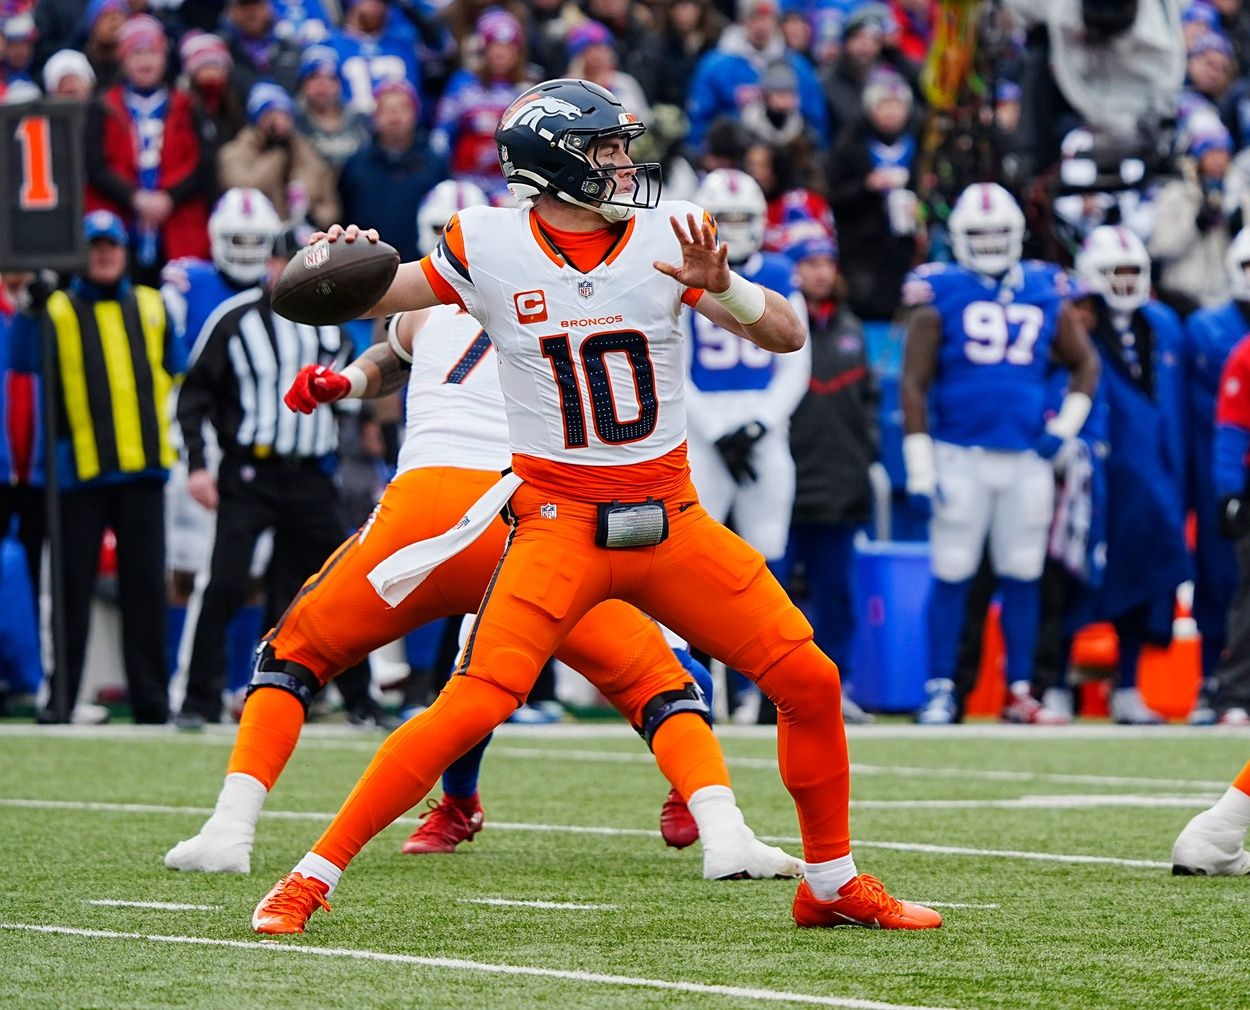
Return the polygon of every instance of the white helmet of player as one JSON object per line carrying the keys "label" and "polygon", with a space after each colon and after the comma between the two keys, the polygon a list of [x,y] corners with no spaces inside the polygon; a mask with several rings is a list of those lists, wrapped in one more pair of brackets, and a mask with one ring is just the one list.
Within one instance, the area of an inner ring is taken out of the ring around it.
{"label": "white helmet of player", "polygon": [[1241,301],[1250,301],[1250,227],[1246,227],[1237,233],[1232,242],[1226,255],[1226,267],[1232,298]]}
{"label": "white helmet of player", "polygon": [[751,176],[739,169],[715,169],[707,175],[696,191],[694,201],[710,213],[716,220],[719,240],[728,246],[730,263],[740,264],[759,251],[763,244],[766,226],[767,202],[763,191]]}
{"label": "white helmet of player", "polygon": [[254,285],[264,277],[275,240],[283,224],[269,199],[257,188],[244,187],[228,189],[218,201],[210,217],[208,226],[213,262],[219,270],[237,283]]}
{"label": "white helmet of player", "polygon": [[956,202],[948,221],[954,255],[959,264],[974,272],[993,277],[1002,275],[1019,262],[1022,256],[1025,221],[1023,213],[1016,201],[1006,189],[995,183],[976,183],[965,189]]}
{"label": "white helmet of player", "polygon": [[457,212],[469,207],[488,205],[489,201],[482,189],[472,182],[447,180],[434,187],[423,200],[417,213],[418,251],[423,257],[432,253],[438,244],[448,220]]}
{"label": "white helmet of player", "polygon": [[1083,243],[1075,258],[1075,269],[1079,278],[1103,299],[1113,312],[1130,313],[1141,307],[1149,300],[1151,263],[1147,250],[1139,237],[1123,226],[1103,225],[1093,230]]}

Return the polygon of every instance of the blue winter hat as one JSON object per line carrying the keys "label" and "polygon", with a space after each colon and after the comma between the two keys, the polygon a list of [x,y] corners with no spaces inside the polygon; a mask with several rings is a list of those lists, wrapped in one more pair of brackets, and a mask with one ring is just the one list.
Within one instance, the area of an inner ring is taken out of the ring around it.
{"label": "blue winter hat", "polygon": [[253,86],[248,96],[246,109],[250,124],[256,124],[266,112],[274,110],[285,112],[289,115],[294,115],[294,105],[292,99],[282,87],[271,82],[259,82]]}
{"label": "blue winter hat", "polygon": [[302,53],[298,70],[298,85],[302,85],[309,76],[319,72],[326,72],[337,76],[339,69],[339,59],[337,51],[328,45],[311,45],[304,49]]}
{"label": "blue winter hat", "polygon": [[89,243],[98,239],[106,239],[124,247],[128,245],[128,236],[125,226],[118,216],[109,211],[100,209],[86,215],[84,223],[84,230],[85,240]]}
{"label": "blue winter hat", "polygon": [[1190,140],[1188,146],[1188,154],[1194,158],[1200,158],[1206,153],[1212,150],[1232,151],[1232,140],[1228,130],[1219,124],[1204,124],[1202,131],[1195,134]]}
{"label": "blue winter hat", "polygon": [[784,254],[796,264],[806,259],[819,256],[828,256],[837,261],[840,254],[836,238],[818,221],[809,217],[801,217],[786,224],[784,235]]}
{"label": "blue winter hat", "polygon": [[1201,0],[1197,0],[1184,11],[1181,18],[1182,24],[1199,23],[1211,30],[1218,30],[1220,26],[1220,17],[1218,11],[1213,7]]}

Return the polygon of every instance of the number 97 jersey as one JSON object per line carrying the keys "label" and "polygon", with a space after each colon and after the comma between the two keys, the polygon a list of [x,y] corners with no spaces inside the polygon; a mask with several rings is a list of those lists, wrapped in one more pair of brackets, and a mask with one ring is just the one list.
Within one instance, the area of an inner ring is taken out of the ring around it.
{"label": "number 97 jersey", "polygon": [[1050,356],[1062,304],[1072,293],[1065,273],[1054,265],[1032,261],[1020,262],[997,281],[952,264],[928,264],[913,271],[904,282],[903,301],[908,306],[932,305],[942,318],[937,367],[930,398],[930,434],[938,441],[1005,451],[1022,451],[1032,448],[1043,430]]}

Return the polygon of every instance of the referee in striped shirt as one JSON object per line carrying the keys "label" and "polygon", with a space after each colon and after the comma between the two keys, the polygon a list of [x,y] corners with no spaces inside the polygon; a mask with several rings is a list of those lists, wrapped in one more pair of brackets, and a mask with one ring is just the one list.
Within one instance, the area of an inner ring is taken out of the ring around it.
{"label": "referee in striped shirt", "polygon": [[[281,398],[303,365],[317,363],[339,370],[354,356],[349,337],[338,327],[296,324],[271,311],[270,288],[280,274],[293,240],[283,237],[270,260],[267,278],[225,301],[207,319],[193,346],[177,407],[192,497],[216,515],[216,531],[208,578],[194,635],[185,700],[176,722],[184,730],[221,719],[227,625],[247,595],[250,567],[258,539],[266,529],[274,532],[273,555],[265,575],[266,621],[271,627],[299,589],[343,540],[346,528],[334,479],[338,433],[336,418],[327,406],[305,416],[286,409]],[[350,713],[370,707],[367,664],[338,680]],[[204,422],[211,424],[223,452],[216,475],[206,467]]]}

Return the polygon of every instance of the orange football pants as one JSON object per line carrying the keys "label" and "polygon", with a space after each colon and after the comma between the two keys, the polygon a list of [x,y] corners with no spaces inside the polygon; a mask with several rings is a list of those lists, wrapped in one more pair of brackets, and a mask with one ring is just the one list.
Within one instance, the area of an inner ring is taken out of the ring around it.
{"label": "orange football pants", "polygon": [[483,601],[459,669],[432,707],[397,730],[382,747],[313,851],[344,868],[369,839],[425,795],[444,766],[492,730],[530,690],[545,660],[594,608],[610,597],[628,601],[701,648],[751,677],[777,706],[780,775],[797,804],[806,860],[820,863],[849,853],[849,768],[837,667],[813,644],[811,627],[767,568],[763,556],[705,513],[690,484],[667,505],[671,535],[658,547],[610,550],[595,546],[596,506],[523,485],[511,500],[517,523]]}
{"label": "orange football pants", "polygon": [[[451,615],[476,612],[503,552],[510,528],[499,518],[467,549],[441,565],[395,609],[387,606],[365,578],[374,566],[407,543],[437,535],[451,528],[478,497],[498,479],[498,473],[450,468],[423,468],[403,472],[391,482],[371,519],[327,560],[320,571],[310,578],[267,638],[279,659],[295,661],[309,668],[324,684],[383,645],[428,622]],[[612,599],[591,610],[553,651],[557,657],[587,677],[634,727],[641,725],[644,704],[661,692],[681,689],[691,681],[654,623],[625,603]],[[249,773],[271,789],[294,750],[305,715],[297,700],[281,691],[261,690],[248,699],[227,772]],[[706,724],[695,714],[671,718],[651,744],[661,770],[684,797],[707,784],[730,784],[718,743]],[[508,709],[436,769],[435,777],[509,715],[529,691],[508,698]],[[405,806],[414,806],[429,788]]]}

